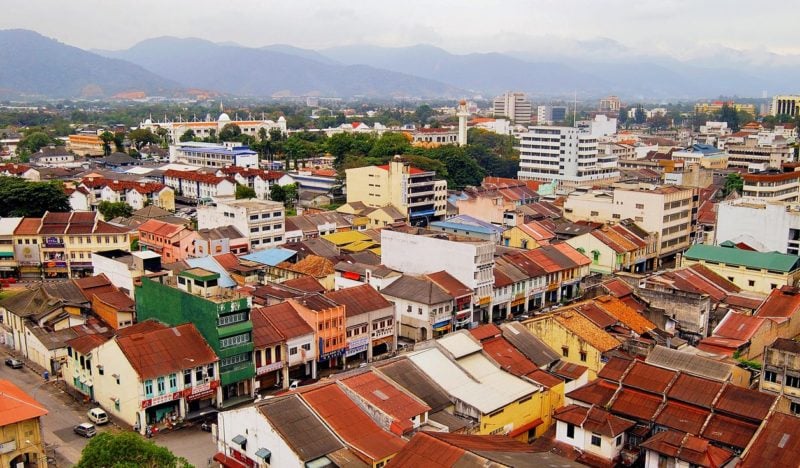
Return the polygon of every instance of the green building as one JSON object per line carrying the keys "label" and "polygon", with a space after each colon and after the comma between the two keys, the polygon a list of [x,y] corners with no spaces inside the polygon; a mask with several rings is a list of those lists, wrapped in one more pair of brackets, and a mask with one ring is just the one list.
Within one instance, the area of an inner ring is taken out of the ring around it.
{"label": "green building", "polygon": [[141,321],[152,318],[172,326],[192,322],[220,359],[220,387],[217,394],[218,407],[226,407],[252,398],[255,369],[253,361],[253,328],[250,316],[252,298],[218,286],[219,274],[202,268],[192,268],[182,272],[177,276],[143,277],[135,292],[137,319]]}

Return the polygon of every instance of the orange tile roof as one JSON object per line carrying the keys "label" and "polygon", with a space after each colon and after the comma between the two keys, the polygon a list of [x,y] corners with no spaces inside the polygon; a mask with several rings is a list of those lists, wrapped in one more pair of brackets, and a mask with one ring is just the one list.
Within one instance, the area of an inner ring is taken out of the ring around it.
{"label": "orange tile roof", "polygon": [[41,225],[42,219],[40,218],[29,218],[27,217],[22,219],[17,227],[14,232],[14,235],[27,235],[29,236],[38,234],[39,229]]}
{"label": "orange tile roof", "polygon": [[585,317],[578,312],[572,309],[557,311],[553,314],[554,320],[589,344],[601,352],[609,351],[622,345],[618,340],[605,331],[601,329]]}
{"label": "orange tile roof", "polygon": [[454,298],[458,298],[472,294],[472,290],[457,279],[444,270],[437,272],[424,275],[438,285]]}
{"label": "orange tile roof", "polygon": [[390,428],[395,434],[400,435],[408,433],[414,429],[412,419],[429,411],[431,408],[427,405],[420,402],[373,372],[370,371],[338,381],[382,411],[394,418]]}
{"label": "orange tile roof", "polygon": [[48,412],[46,408],[9,380],[0,380],[0,427],[1,427],[39,417],[47,414]]}
{"label": "orange tile roof", "polygon": [[519,377],[527,376],[536,372],[539,368],[521,353],[510,343],[501,336],[499,337],[491,338],[480,343],[485,353],[489,355],[503,370]]}
{"label": "orange tile roof", "polygon": [[151,330],[117,337],[117,344],[130,363],[141,379],[148,379],[169,374],[198,366],[214,363],[219,359],[193,324],[188,323],[174,327]]}
{"label": "orange tile roof", "polygon": [[609,295],[599,297],[594,300],[595,304],[618,319],[621,322],[627,326],[636,333],[640,335],[653,330],[657,328],[655,324],[620,300]]}

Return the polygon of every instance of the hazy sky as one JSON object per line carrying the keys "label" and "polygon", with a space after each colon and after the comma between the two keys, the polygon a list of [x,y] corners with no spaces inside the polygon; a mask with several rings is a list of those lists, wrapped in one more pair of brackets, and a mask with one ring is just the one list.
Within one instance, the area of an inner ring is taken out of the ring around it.
{"label": "hazy sky", "polygon": [[776,0],[763,5],[751,1],[727,0],[421,0],[394,1],[374,0],[284,0],[280,2],[248,0],[140,0],[124,2],[117,0],[26,0],[9,2],[0,16],[0,29],[17,28],[31,29],[69,44],[84,48],[119,49],[128,47],[143,39],[160,36],[199,37],[217,42],[230,41],[250,46],[284,43],[309,48],[321,48],[351,44],[372,44],[395,47],[428,42],[456,53],[539,49],[566,41],[608,38],[640,52],[658,51],[685,57],[722,47],[798,54],[800,47],[796,35],[800,4],[794,0]]}

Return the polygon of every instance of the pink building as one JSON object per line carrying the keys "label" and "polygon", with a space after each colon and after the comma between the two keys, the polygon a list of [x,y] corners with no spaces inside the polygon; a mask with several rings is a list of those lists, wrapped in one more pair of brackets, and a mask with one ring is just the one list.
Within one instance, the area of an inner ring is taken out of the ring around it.
{"label": "pink building", "polygon": [[165,222],[154,219],[152,219],[139,226],[139,241],[140,249],[145,250],[149,250],[160,253],[164,263],[170,263],[184,260],[194,253],[194,244],[198,234],[184,225],[178,225]]}

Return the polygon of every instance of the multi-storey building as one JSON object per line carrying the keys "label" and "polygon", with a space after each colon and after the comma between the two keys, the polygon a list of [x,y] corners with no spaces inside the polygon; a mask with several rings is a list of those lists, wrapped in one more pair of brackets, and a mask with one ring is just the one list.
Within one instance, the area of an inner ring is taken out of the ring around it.
{"label": "multi-storey building", "polygon": [[393,160],[389,164],[380,166],[370,166],[346,170],[347,184],[347,203],[362,202],[368,206],[378,208],[388,205],[392,205],[405,214],[412,225],[425,225],[429,222],[443,218],[447,208],[447,181],[436,179],[436,171],[423,171],[399,160]]}
{"label": "multi-storey building", "polygon": [[175,195],[192,201],[210,199],[216,197],[234,197],[236,184],[227,178],[221,177],[208,173],[188,171],[182,171],[170,169],[164,172],[164,184],[170,187],[175,191]]}
{"label": "multi-storey building", "polygon": [[618,96],[611,95],[604,98],[600,99],[600,112],[610,112],[619,111],[621,107],[620,100]]}
{"label": "multi-storey building", "polygon": [[249,199],[236,200],[229,198],[217,198],[214,202],[198,206],[197,213],[198,229],[207,229],[231,225],[249,238],[251,250],[255,250],[278,246],[285,243],[285,206],[281,203],[267,200]]}
{"label": "multi-storey building", "polygon": [[765,165],[771,168],[780,168],[782,164],[792,162],[793,156],[792,148],[788,144],[787,140],[782,136],[756,134],[741,138],[739,142],[729,139],[725,145],[725,149],[728,154],[728,166],[735,167],[747,168],[752,165]]}
{"label": "multi-storey building", "polygon": [[344,356],[347,350],[345,306],[337,303],[321,294],[310,294],[297,298],[288,300],[304,321],[314,330],[317,347],[317,362],[327,368],[332,368],[341,364],[340,358]]}
{"label": "multi-storey building", "polygon": [[411,275],[420,275],[446,271],[464,285],[473,291],[473,311],[474,321],[478,321],[491,307],[494,279],[493,274],[496,243],[489,241],[484,241],[437,232],[422,231],[414,234],[384,229],[381,232],[381,256],[382,264],[389,268]]}
{"label": "multi-storey building", "polygon": [[45,445],[41,423],[41,417],[47,415],[48,411],[44,406],[9,380],[0,380],[0,393],[3,397],[3,417],[0,421],[0,435],[2,442],[0,453],[0,466],[28,466],[47,467],[47,456],[45,452]]}
{"label": "multi-storey building", "polygon": [[759,390],[766,393],[782,395],[788,398],[790,402],[790,410],[793,415],[800,416],[800,342],[785,338],[779,338],[765,348],[763,358],[763,372],[760,381]]}
{"label": "multi-storey building", "polygon": [[252,397],[255,372],[253,353],[254,348],[250,313],[252,298],[218,286],[220,274],[200,268],[192,268],[173,276],[161,275],[141,278],[141,284],[137,285],[135,295],[138,320],[154,319],[172,326],[192,322],[219,359],[220,392],[217,401],[218,406],[224,407],[248,400]]}
{"label": "multi-storey building", "polygon": [[786,115],[795,116],[800,115],[800,95],[775,95],[773,98],[770,110],[771,115],[775,116],[784,114]]}
{"label": "multi-storey building", "polygon": [[[748,197],[742,197],[737,199],[722,201],[717,206],[717,213],[715,239],[714,243],[718,244],[727,241],[742,243],[761,251],[774,251],[796,255],[800,255],[800,206],[794,203],[767,200]],[[795,186],[795,196],[800,192]],[[796,185],[799,179],[793,179]],[[796,174],[800,179],[800,173]]]}
{"label": "multi-storey building", "polygon": [[15,257],[15,249],[13,235],[23,218],[15,217],[5,217],[0,219],[0,278],[17,277],[19,273],[18,269],[19,265]]}
{"label": "multi-storey building", "polygon": [[195,251],[195,247],[194,243],[198,236],[197,232],[191,230],[188,226],[169,223],[155,219],[151,219],[139,226],[139,246],[142,251],[152,251],[160,254],[162,259],[165,263],[169,263],[181,261],[193,255]]}
{"label": "multi-storey building", "polygon": [[102,156],[105,154],[104,149],[104,144],[97,134],[77,133],[79,134],[68,135],[68,146],[69,150],[76,154],[84,156]]}
{"label": "multi-storey building", "polygon": [[229,142],[220,144],[197,142],[184,142],[177,145],[170,146],[170,162],[174,162],[198,166],[221,168],[229,166],[234,166],[246,168],[258,168],[258,153],[237,142]]}
{"label": "multi-storey building", "polygon": [[721,112],[723,106],[727,106],[737,112],[744,112],[748,114],[754,119],[757,115],[757,110],[755,104],[737,103],[733,101],[718,101],[696,103],[694,108],[696,114],[709,114]]}
{"label": "multi-storey building", "polygon": [[800,201],[800,171],[795,170],[794,165],[783,165],[782,171],[772,170],[742,175],[743,183],[742,195],[745,197],[751,197],[761,199],[765,201],[790,202],[792,203]]}
{"label": "multi-storey building", "polygon": [[228,124],[234,124],[238,126],[243,134],[255,137],[259,137],[259,133],[263,128],[268,134],[272,130],[280,130],[283,134],[287,133],[286,119],[281,116],[277,121],[267,120],[254,120],[250,119],[246,120],[232,120],[228,114],[223,112],[216,121],[212,120],[208,115],[205,121],[171,121],[155,122],[149,118],[139,124],[139,128],[145,129],[149,129],[155,133],[157,129],[162,128],[167,130],[171,142],[176,143],[187,131],[192,130],[195,136],[199,138],[212,137],[219,134],[223,127]]}
{"label": "multi-storey building", "polygon": [[566,120],[567,112],[567,107],[561,106],[542,105],[537,107],[537,123],[540,125],[550,125],[556,122],[562,122]]}
{"label": "multi-storey building", "polygon": [[564,202],[564,216],[571,221],[584,220],[606,223],[630,219],[647,232],[655,233],[658,239],[657,252],[661,259],[683,250],[689,246],[696,218],[695,210],[696,198],[693,189],[673,185],[657,186],[646,184],[616,184],[613,191],[593,191],[569,196]]}
{"label": "multi-storey building", "polygon": [[495,97],[493,101],[493,114],[495,117],[504,116],[508,118],[514,123],[524,125],[530,123],[532,118],[532,104],[525,94],[521,92],[507,92],[502,95]]}
{"label": "multi-storey building", "polygon": [[517,178],[524,180],[534,180],[547,182],[556,181],[562,185],[570,186],[595,185],[615,182],[619,177],[617,156],[613,153],[598,154],[597,137],[581,132],[578,128],[568,127],[554,127],[539,126],[531,128],[529,132],[520,135],[520,144],[518,148],[520,155],[520,167]]}

